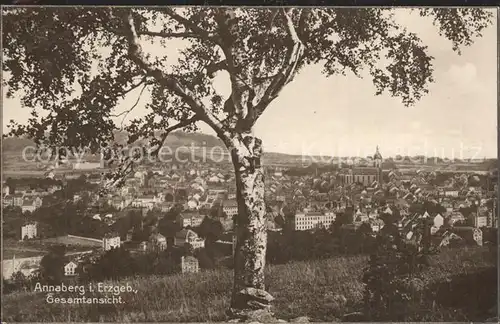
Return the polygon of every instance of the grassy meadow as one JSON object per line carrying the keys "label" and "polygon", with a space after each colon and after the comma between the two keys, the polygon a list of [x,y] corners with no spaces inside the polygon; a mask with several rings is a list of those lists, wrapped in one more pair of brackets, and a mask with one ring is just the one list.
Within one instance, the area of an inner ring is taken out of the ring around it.
{"label": "grassy meadow", "polygon": [[[114,285],[131,285],[138,293],[121,293],[123,304],[93,305],[48,304],[45,299],[46,293],[18,292],[5,296],[3,300],[3,322],[78,322],[83,321],[100,322],[214,322],[228,320],[224,312],[228,309],[233,273],[229,270],[216,270],[194,274],[157,277],[132,278],[108,283]],[[331,322],[341,319],[344,314],[362,309],[363,286],[360,280],[368,257],[352,256],[305,262],[295,262],[283,265],[269,266],[267,270],[268,289],[275,298],[274,311],[279,318],[288,319],[304,316],[310,317],[312,321]],[[496,305],[497,283],[496,249],[482,247],[443,250],[441,254],[433,257],[431,267],[425,272],[425,283],[428,293],[412,306],[412,313],[407,314],[407,321],[483,321],[493,316],[487,312]],[[343,302],[335,295],[343,295],[348,302]]]}

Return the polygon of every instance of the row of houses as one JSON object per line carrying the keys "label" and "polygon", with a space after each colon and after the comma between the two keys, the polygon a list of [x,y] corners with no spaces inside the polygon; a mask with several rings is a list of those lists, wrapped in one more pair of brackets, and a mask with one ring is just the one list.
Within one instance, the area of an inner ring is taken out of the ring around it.
{"label": "row of houses", "polygon": [[17,207],[21,208],[22,212],[33,212],[37,209],[41,207],[43,203],[43,199],[41,197],[31,196],[27,196],[24,194],[18,193],[20,194],[5,195],[4,193],[3,200],[3,206],[5,207],[10,206]]}

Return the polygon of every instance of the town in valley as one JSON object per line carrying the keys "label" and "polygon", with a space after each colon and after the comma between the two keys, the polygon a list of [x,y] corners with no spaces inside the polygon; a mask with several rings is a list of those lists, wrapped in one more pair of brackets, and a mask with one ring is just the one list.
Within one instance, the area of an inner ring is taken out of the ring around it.
{"label": "town in valley", "polygon": [[[102,196],[99,191],[104,174],[109,171],[105,160],[93,162],[63,163],[36,175],[26,171],[23,177],[19,172],[4,176],[3,188],[4,256],[2,263],[4,279],[8,280],[36,275],[40,270],[41,260],[56,247],[60,248],[62,275],[69,280],[92,273],[89,267],[108,256],[117,262],[128,262],[136,257],[149,273],[189,273],[220,267],[230,267],[235,245],[234,219],[239,214],[233,168],[230,163],[196,162],[145,163],[126,178],[124,185]],[[311,163],[307,165],[290,162],[266,165],[266,185],[265,196],[269,237],[268,258],[271,263],[284,257],[272,245],[288,232],[306,232],[313,236],[319,232],[342,231],[342,235],[353,236],[352,241],[344,240],[337,252],[352,249],[354,253],[364,248],[355,237],[361,229],[374,235],[384,227],[384,217],[393,216],[402,230],[416,218],[429,218],[432,222],[431,233],[437,245],[478,246],[496,244],[493,229],[497,229],[497,170],[493,159],[443,161],[439,159],[383,158],[381,148],[375,147],[373,156],[344,160],[340,163]],[[98,270],[102,279],[120,276],[118,269]],[[123,251],[128,257],[121,255],[115,251]],[[148,259],[146,255],[157,256]]]}

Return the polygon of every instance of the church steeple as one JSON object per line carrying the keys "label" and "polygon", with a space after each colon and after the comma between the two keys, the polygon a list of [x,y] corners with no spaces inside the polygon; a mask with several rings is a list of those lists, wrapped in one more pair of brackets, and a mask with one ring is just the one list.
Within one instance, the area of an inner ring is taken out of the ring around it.
{"label": "church steeple", "polygon": [[374,155],[374,159],[375,161],[379,160],[382,160],[382,157],[379,151],[379,147],[377,144],[376,149],[376,151]]}
{"label": "church steeple", "polygon": [[383,160],[382,155],[381,155],[379,150],[379,146],[377,144],[376,149],[376,151],[373,158],[374,162],[374,166],[378,169],[377,172],[377,181],[380,185],[381,184],[383,179],[382,174],[382,164]]}

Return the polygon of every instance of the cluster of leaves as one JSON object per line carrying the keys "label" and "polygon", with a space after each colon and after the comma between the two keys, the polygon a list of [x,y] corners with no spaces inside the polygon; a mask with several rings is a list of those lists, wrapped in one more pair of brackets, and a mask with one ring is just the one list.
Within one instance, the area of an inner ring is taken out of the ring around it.
{"label": "cluster of leaves", "polygon": [[133,275],[136,272],[137,264],[132,257],[129,251],[122,248],[118,248],[106,252],[99,257],[92,260],[91,257],[81,262],[77,271],[79,275],[79,280],[84,281],[100,281],[110,279],[116,280],[122,277]]}
{"label": "cluster of leaves", "polygon": [[217,261],[213,258],[221,256],[213,248],[209,249],[201,249],[193,250],[192,247],[186,246],[182,248],[170,247],[166,250],[162,251],[153,251],[146,253],[136,254],[132,255],[129,250],[123,247],[117,249],[113,249],[101,255],[97,255],[90,256],[81,262],[77,271],[79,275],[79,280],[83,282],[101,281],[110,279],[115,280],[122,278],[134,276],[153,275],[170,275],[180,272],[181,256],[193,255],[199,260],[201,269],[211,269],[215,267]]}
{"label": "cluster of leaves", "polygon": [[[197,100],[206,99],[211,103],[207,108],[215,115],[222,113],[223,97],[214,90],[210,68],[229,56],[233,59],[231,76],[257,88],[259,81],[274,75],[287,66],[283,59],[289,48],[287,20],[276,8],[242,9],[230,9],[190,7],[181,9],[159,8],[112,9],[106,8],[9,8],[4,11],[4,70],[9,76],[3,81],[7,88],[7,96],[20,94],[23,105],[32,110],[32,117],[27,125],[13,124],[11,135],[27,134],[36,140],[69,147],[89,146],[94,150],[113,138],[113,131],[119,127],[112,118],[129,113],[114,114],[113,110],[124,96],[138,87],[149,88],[148,113],[142,118],[135,119],[128,127],[132,138],[152,138],[155,131],[163,131],[175,121],[184,121],[192,117],[195,113],[183,97],[167,90],[161,81],[130,59],[126,25],[122,18],[132,11],[138,35],[142,40],[151,41],[167,49],[171,40],[182,40],[184,47],[178,51],[178,61],[174,62],[161,52],[146,55],[152,67],[170,74]],[[291,21],[304,47],[304,52],[297,65],[297,71],[309,64],[322,64],[326,75],[343,74],[349,71],[361,77],[364,70],[370,75],[378,93],[387,92],[402,99],[405,104],[412,104],[427,92],[427,84],[432,81],[432,58],[418,36],[401,27],[394,18],[391,10],[384,8],[308,8],[289,12]],[[420,10],[420,15],[432,17],[441,34],[451,40],[457,52],[460,45],[467,46],[491,23],[492,14],[481,9],[462,9],[435,8]],[[228,14],[232,16],[229,31],[223,22]],[[190,123],[184,126],[193,131],[197,127]],[[152,32],[157,27],[161,27],[161,32]]]}
{"label": "cluster of leaves", "polygon": [[28,276],[26,276],[22,271],[18,271],[13,273],[10,280],[3,279],[3,283],[2,288],[3,293],[8,294],[17,291],[27,290],[31,290],[38,281],[40,283],[38,273],[36,272]]}
{"label": "cluster of leaves", "polygon": [[55,245],[50,248],[49,253],[44,256],[41,261],[39,271],[37,272],[40,282],[55,285],[59,284],[63,281],[64,275],[64,270],[66,249],[65,245]]}
{"label": "cluster of leaves", "polygon": [[371,256],[368,264],[364,271],[363,282],[365,284],[364,299],[365,315],[367,319],[375,321],[404,321],[411,300],[418,299],[423,289],[422,272],[429,265],[428,257],[437,251],[431,240],[430,233],[431,222],[426,218],[414,218],[403,229],[399,229],[397,225],[393,223],[386,224],[377,236],[375,244],[376,250]]}
{"label": "cluster of leaves", "polygon": [[372,247],[375,246],[371,227],[365,223],[355,230],[338,223],[333,223],[330,228],[318,228],[312,231],[295,231],[289,228],[285,224],[285,229],[281,232],[269,232],[266,257],[268,262],[274,264],[281,264],[293,261],[315,260],[334,257],[340,255],[350,255],[367,254],[372,252]]}

